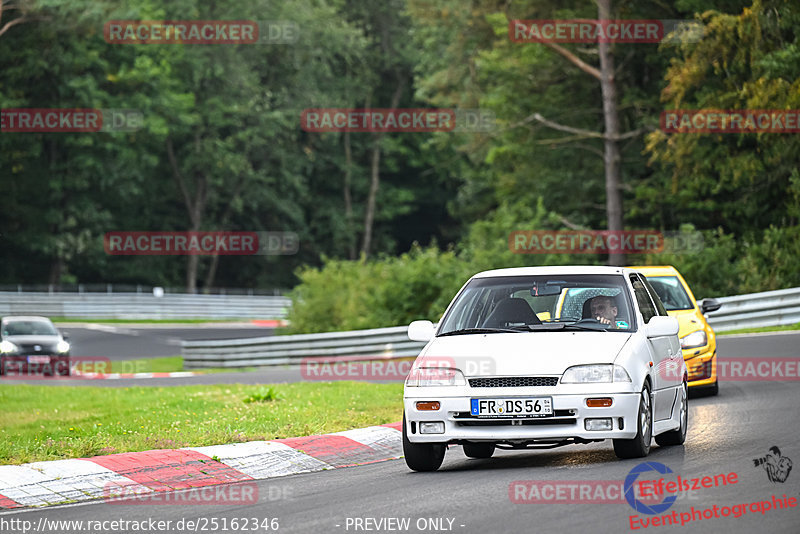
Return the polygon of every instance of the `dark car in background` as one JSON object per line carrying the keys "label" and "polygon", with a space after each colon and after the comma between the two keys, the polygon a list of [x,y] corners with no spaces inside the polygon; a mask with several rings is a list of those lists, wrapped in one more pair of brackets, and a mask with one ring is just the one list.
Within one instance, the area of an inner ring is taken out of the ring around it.
{"label": "dark car in background", "polygon": [[70,372],[70,346],[65,338],[48,318],[37,316],[6,316],[0,322],[0,374],[18,376],[36,375],[41,374],[48,376],[55,375],[69,376]]}

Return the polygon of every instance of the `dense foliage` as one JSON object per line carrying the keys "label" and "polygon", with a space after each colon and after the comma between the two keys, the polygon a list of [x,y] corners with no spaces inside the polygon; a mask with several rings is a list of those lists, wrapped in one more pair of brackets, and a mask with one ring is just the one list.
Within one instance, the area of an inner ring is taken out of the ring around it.
{"label": "dense foliage", "polygon": [[[297,332],[393,325],[422,317],[436,320],[453,294],[471,274],[488,268],[561,263],[606,263],[606,256],[513,255],[508,248],[508,232],[529,229],[604,229],[606,223],[603,148],[603,119],[600,84],[578,65],[597,65],[597,46],[564,44],[579,63],[548,46],[508,40],[510,19],[597,18],[597,5],[593,1],[391,0],[375,4],[351,0],[216,1],[19,0],[27,19],[0,34],[0,107],[81,107],[138,109],[144,114],[144,127],[136,132],[87,134],[0,133],[0,169],[5,203],[0,215],[0,284],[102,282],[179,286],[296,287],[292,321]],[[620,131],[631,133],[619,143],[624,219],[626,228],[703,232],[706,249],[700,253],[629,256],[627,263],[673,264],[684,272],[699,297],[800,286],[800,149],[797,134],[668,134],[658,130],[659,113],[669,109],[800,109],[800,8],[793,0],[676,0],[669,2],[614,0],[615,19],[695,19],[704,25],[700,40],[661,44],[614,44]],[[293,256],[222,257],[108,256],[101,237],[111,230],[197,230],[294,231],[301,237],[300,253]],[[277,45],[113,45],[103,41],[102,23],[112,19],[219,19],[292,20],[301,28],[297,43]],[[300,111],[313,107],[388,107],[479,108],[496,116],[495,131],[475,133],[309,133],[300,129]],[[555,129],[534,116],[572,128],[579,134]],[[0,26],[19,14],[5,11]]]}

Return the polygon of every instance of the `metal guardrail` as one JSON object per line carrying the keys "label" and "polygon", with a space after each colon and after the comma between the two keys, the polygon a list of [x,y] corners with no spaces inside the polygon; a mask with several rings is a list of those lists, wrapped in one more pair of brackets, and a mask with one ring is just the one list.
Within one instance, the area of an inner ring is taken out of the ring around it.
{"label": "metal guardrail", "polygon": [[[209,367],[243,367],[299,363],[303,357],[361,357],[365,360],[417,356],[426,343],[410,341],[407,337],[407,326],[367,330],[227,340],[201,341],[184,341],[181,348],[186,369]],[[707,314],[710,325],[717,331],[756,327],[794,324],[800,322],[800,287],[752,294],[717,298],[723,304],[719,311]]]}
{"label": "metal guardrail", "polygon": [[33,293],[123,293],[151,294],[155,291],[162,291],[166,294],[193,294],[244,295],[251,296],[255,295],[270,296],[279,296],[285,294],[286,290],[275,288],[268,289],[250,288],[212,287],[204,287],[200,290],[192,292],[183,287],[174,287],[152,286],[139,284],[99,283],[79,284],[0,284],[0,292]]}
{"label": "metal guardrail", "polygon": [[299,363],[302,358],[315,357],[361,357],[365,360],[410,357],[416,357],[426,343],[408,340],[406,326],[366,330],[265,337],[256,338],[200,341],[196,340],[182,342],[182,352],[185,369],[194,369],[208,367],[239,367],[273,365]]}
{"label": "metal guardrail", "polygon": [[800,323],[800,288],[786,289],[734,296],[717,298],[722,305],[718,311],[707,314],[707,320],[715,331],[722,331],[746,328],[789,325]]}
{"label": "metal guardrail", "polygon": [[74,318],[153,319],[205,319],[210,318],[223,319],[281,319],[286,317],[291,301],[288,297],[272,296],[217,295],[183,294],[165,294],[159,297],[145,293],[32,293],[0,292],[0,316],[11,315],[39,315]]}

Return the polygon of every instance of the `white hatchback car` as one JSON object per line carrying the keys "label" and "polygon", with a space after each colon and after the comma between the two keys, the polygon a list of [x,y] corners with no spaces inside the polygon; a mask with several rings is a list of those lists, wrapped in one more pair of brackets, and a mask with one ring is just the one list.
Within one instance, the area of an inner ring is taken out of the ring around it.
{"label": "white hatchback car", "polygon": [[669,315],[645,277],[633,270],[617,267],[574,266],[501,269],[476,274],[465,284],[448,307],[437,328],[429,321],[414,321],[407,331],[410,339],[428,342],[417,358],[404,384],[403,448],[407,465],[414,471],[433,471],[440,467],[448,444],[461,444],[467,457],[488,458],[498,449],[546,448],[612,439],[616,455],[622,459],[647,456],[653,437],[660,446],[683,444],[688,428],[687,372],[678,337],[678,321]]}

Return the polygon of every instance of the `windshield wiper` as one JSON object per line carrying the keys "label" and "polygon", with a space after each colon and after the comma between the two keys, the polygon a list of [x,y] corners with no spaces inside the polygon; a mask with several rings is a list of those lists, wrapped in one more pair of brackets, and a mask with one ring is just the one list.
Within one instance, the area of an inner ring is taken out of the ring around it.
{"label": "windshield wiper", "polygon": [[586,325],[574,324],[565,324],[564,327],[565,330],[576,329],[574,330],[594,331],[598,331],[607,332],[611,326],[605,325],[609,327],[607,328],[601,326],[595,327]]}
{"label": "windshield wiper", "polygon": [[441,337],[454,335],[469,334],[494,333],[518,333],[523,331],[519,329],[501,328],[465,328],[461,329],[447,332],[440,334],[436,337]]}
{"label": "windshield wiper", "polygon": [[549,323],[543,323],[540,325],[528,325],[527,328],[531,331],[555,331],[572,330],[595,331],[608,331],[608,328],[601,327],[598,322],[598,326],[590,326],[587,324],[582,324],[574,323],[570,324],[562,322],[553,322]]}

